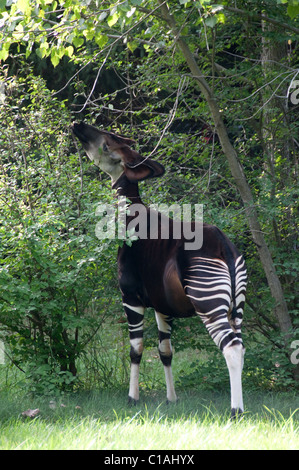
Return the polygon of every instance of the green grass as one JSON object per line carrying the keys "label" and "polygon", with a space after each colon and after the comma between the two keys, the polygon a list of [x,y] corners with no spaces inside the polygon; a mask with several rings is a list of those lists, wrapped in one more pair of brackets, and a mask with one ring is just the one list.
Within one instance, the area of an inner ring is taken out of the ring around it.
{"label": "green grass", "polygon": [[[299,449],[299,418],[298,401],[293,393],[245,393],[246,413],[238,422],[230,422],[229,417],[229,395],[220,393],[185,391],[179,391],[180,401],[175,405],[166,405],[164,394],[160,392],[143,393],[140,403],[132,408],[127,405],[126,392],[114,391],[105,391],[67,396],[57,401],[55,410],[49,407],[49,400],[16,396],[12,396],[4,392],[0,394],[0,450],[31,449],[55,450],[61,449],[154,450],[237,449]],[[33,419],[23,417],[22,412],[29,408],[40,408],[40,414]]]}
{"label": "green grass", "polygon": [[[38,397],[33,398],[24,391],[31,385],[24,382],[24,375],[15,369],[7,366],[0,368],[0,450],[58,450],[62,449],[129,450],[154,450],[241,449],[280,450],[299,449],[299,400],[295,392],[268,392],[257,387],[250,389],[245,380],[244,389],[244,400],[246,411],[243,417],[237,422],[230,422],[230,399],[227,375],[220,374],[218,379],[225,378],[226,384],[216,392],[211,389],[216,387],[213,375],[194,389],[186,388],[188,381],[181,381],[180,377],[191,372],[189,352],[176,354],[174,365],[174,374],[178,389],[179,403],[167,405],[163,368],[156,353],[146,352],[141,370],[141,399],[137,406],[129,407],[127,403],[127,387],[128,378],[119,377],[119,381],[112,385],[117,377],[115,373],[110,379],[111,357],[107,355],[107,364],[104,369],[106,382],[99,385],[106,391],[80,392],[66,395],[57,400],[55,409],[50,408],[49,403],[52,398]],[[40,408],[38,416],[33,419],[22,417],[23,410]],[[113,362],[113,368],[123,374],[123,364]],[[93,389],[97,377],[94,371],[89,386]]]}

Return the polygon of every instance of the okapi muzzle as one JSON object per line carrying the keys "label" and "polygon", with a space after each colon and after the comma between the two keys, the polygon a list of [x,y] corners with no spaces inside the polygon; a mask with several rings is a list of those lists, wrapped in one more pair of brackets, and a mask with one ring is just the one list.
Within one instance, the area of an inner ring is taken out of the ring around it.
{"label": "okapi muzzle", "polygon": [[[175,221],[158,213],[157,218],[159,227],[158,236],[139,238],[129,246],[125,244],[118,250],[118,277],[123,306],[127,317],[129,327],[131,368],[129,391],[129,401],[135,403],[139,398],[139,368],[143,350],[144,309],[148,307],[154,308],[158,329],[159,341],[158,350],[164,367],[168,402],[177,401],[171,367],[172,359],[171,335],[173,319],[183,317],[199,317],[213,340],[223,353],[229,371],[231,392],[231,413],[233,418],[243,411],[242,384],[241,378],[243,365],[244,349],[241,332],[247,277],[244,259],[232,242],[214,225],[202,224],[203,238],[200,248],[195,250],[186,248],[183,229],[180,237],[175,236]],[[81,122],[72,126],[73,133],[78,138],[91,161],[111,177],[113,187],[119,196],[125,196],[131,203],[131,207],[137,203],[142,206],[146,215],[145,222],[149,228],[154,215],[151,208],[144,206],[139,194],[139,182],[148,179],[163,176],[164,168],[159,162],[143,157],[132,148],[134,141]],[[161,237],[163,226],[167,222],[169,226],[168,238]]]}

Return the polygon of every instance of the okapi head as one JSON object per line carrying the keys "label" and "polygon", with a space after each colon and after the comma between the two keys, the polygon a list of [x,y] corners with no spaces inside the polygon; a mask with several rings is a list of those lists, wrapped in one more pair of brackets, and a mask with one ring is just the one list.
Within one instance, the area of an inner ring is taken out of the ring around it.
{"label": "okapi head", "polygon": [[148,158],[144,158],[136,151],[130,147],[134,144],[134,140],[113,134],[113,133],[101,130],[93,126],[81,122],[80,124],[74,123],[72,129],[74,134],[81,142],[90,160],[103,171],[111,176],[113,185],[124,172],[130,182],[137,182],[145,179],[163,175],[164,171],[164,167],[159,163]]}

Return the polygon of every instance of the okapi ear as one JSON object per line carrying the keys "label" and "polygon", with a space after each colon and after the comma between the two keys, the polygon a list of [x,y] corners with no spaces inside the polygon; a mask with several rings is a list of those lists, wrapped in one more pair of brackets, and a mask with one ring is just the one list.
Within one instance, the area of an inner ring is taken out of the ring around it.
{"label": "okapi ear", "polygon": [[148,158],[143,158],[136,152],[131,150],[130,155],[125,154],[123,159],[124,167],[124,171],[127,177],[130,181],[135,182],[150,178],[161,176],[163,175],[165,170],[163,166],[159,163],[152,160]]}

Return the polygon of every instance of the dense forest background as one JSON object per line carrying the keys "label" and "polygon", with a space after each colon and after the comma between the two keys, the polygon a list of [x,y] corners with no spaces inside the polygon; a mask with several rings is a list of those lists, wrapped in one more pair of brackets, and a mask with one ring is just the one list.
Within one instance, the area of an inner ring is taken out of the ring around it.
{"label": "dense forest background", "polygon": [[[298,59],[299,5],[297,0],[225,1],[214,4],[211,0],[127,1],[111,2],[96,0],[74,1],[22,0],[2,0],[0,4],[0,312],[1,336],[5,344],[6,363],[24,373],[24,387],[43,393],[74,387],[119,386],[127,381],[128,349],[126,326],[117,284],[116,259],[118,240],[97,240],[95,233],[97,204],[105,202],[114,203],[109,179],[92,166],[70,133],[71,122],[82,120],[134,139],[139,152],[161,161],[167,170],[163,178],[143,183],[141,187],[144,203],[201,203],[204,207],[204,221],[220,227],[239,248],[246,258],[249,280],[244,325],[244,340],[247,348],[244,376],[247,386],[278,390],[296,387],[298,383],[298,262],[298,128],[299,88]],[[229,380],[219,353],[197,319],[176,321],[173,343],[176,351],[197,350],[202,362],[193,361],[181,384],[193,386],[202,383],[219,389]],[[146,345],[152,348],[157,342],[153,315],[147,314]]]}

